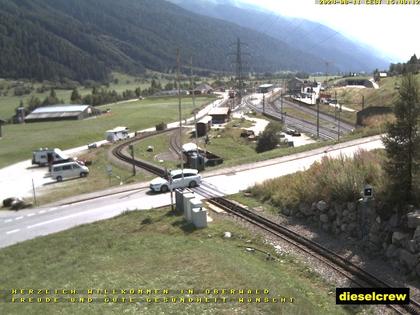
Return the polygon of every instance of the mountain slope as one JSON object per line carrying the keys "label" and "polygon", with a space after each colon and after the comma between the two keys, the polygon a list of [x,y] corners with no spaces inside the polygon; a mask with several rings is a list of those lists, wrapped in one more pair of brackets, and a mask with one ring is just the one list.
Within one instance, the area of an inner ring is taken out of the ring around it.
{"label": "mountain slope", "polygon": [[253,65],[247,70],[260,71],[295,70],[316,71],[322,70],[322,59],[296,49],[276,39],[225,21],[195,14],[162,0],[0,0],[0,77],[47,79],[56,79],[68,78],[80,81],[88,79],[104,80],[111,69],[132,73],[140,73],[147,68],[159,71],[168,71],[176,65],[176,49],[180,47],[184,63],[193,54],[195,67],[223,71],[233,71],[232,63],[234,59],[226,57],[235,50],[232,45],[238,37],[249,44],[249,57],[244,56],[245,64]]}
{"label": "mountain slope", "polygon": [[265,11],[254,9],[248,5],[236,4],[232,1],[226,0],[201,0],[200,2],[193,0],[168,0],[186,9],[196,13],[232,22],[238,25],[258,31],[275,38],[299,50],[309,52],[314,55],[321,56],[324,61],[323,71],[326,71],[325,62],[329,63],[330,72],[334,66],[341,71],[371,71],[377,68],[387,68],[389,65],[389,60],[378,58],[376,53],[370,48],[355,42],[343,36],[332,29],[321,24],[302,19],[286,17]]}

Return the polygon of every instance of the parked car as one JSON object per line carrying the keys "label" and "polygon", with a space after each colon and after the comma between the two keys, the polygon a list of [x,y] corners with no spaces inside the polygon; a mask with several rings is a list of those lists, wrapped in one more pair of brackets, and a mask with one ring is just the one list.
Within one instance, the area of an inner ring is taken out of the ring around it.
{"label": "parked car", "polygon": [[54,180],[61,181],[65,178],[78,177],[86,177],[89,173],[89,168],[74,161],[72,162],[64,163],[56,165],[52,167],[51,176]]}
{"label": "parked car", "polygon": [[285,132],[286,134],[294,136],[301,136],[301,133],[297,130],[295,129],[287,128]]}
{"label": "parked car", "polygon": [[155,192],[166,192],[172,189],[189,187],[192,188],[201,185],[201,176],[196,169],[184,169],[182,174],[182,170],[178,169],[179,170],[175,170],[169,171],[168,177],[167,179],[159,177],[154,179],[150,182],[150,189]]}

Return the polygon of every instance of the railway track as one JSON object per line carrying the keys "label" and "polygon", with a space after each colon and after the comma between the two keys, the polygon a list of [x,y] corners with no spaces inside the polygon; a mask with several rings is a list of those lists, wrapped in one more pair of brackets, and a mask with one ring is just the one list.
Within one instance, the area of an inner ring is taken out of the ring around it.
{"label": "railway track", "polygon": [[[304,119],[295,117],[291,115],[283,116],[286,125],[296,128],[303,132],[315,135],[317,134],[317,127],[315,123],[308,121]],[[338,132],[336,129],[327,127],[320,125],[319,131],[319,135],[321,139],[328,140],[336,140],[338,137]],[[274,104],[268,103],[268,104],[263,113],[277,120],[282,120],[282,115],[278,108]],[[245,101],[247,106],[252,109],[256,111],[261,113],[263,112],[262,108],[257,106],[253,104],[247,99]],[[340,132],[340,136],[350,131],[349,130],[342,129]],[[330,120],[326,122],[331,123]]]}
{"label": "railway track", "polygon": [[131,165],[135,164],[134,165],[149,172],[158,176],[165,176],[165,169],[148,162],[141,160],[133,159],[129,154],[125,152],[128,146],[138,141],[140,141],[150,137],[175,130],[177,128],[170,128],[172,129],[167,129],[163,131],[158,131],[147,133],[143,133],[136,137],[122,143],[113,148],[111,152],[116,158]]}
{"label": "railway track", "polygon": [[[304,252],[316,258],[334,270],[338,272],[350,280],[359,287],[374,288],[378,287],[385,288],[390,288],[392,286],[378,278],[374,275],[364,270],[342,257],[333,252],[327,248],[311,240],[300,235],[283,225],[278,224],[262,216],[240,206],[222,197],[215,197],[207,194],[208,202],[264,230],[292,244]],[[410,304],[406,305],[387,305],[399,314],[420,314],[420,304],[416,301],[410,298]]]}
{"label": "railway track", "polygon": [[[293,102],[286,99],[283,99],[283,105],[300,110],[315,117],[317,116],[317,112],[315,109],[302,105]],[[337,124],[337,118],[333,116],[320,112],[319,115],[320,119],[333,124]],[[354,130],[355,126],[346,122],[342,120],[340,120],[340,127],[343,131],[348,132],[350,132]],[[275,106],[278,110],[278,101],[277,99],[274,103]]]}
{"label": "railway track", "polygon": [[[191,189],[206,198],[208,202],[224,210],[228,213],[240,218],[282,239],[298,248],[305,253],[314,257],[352,281],[357,287],[377,287],[388,288],[392,286],[368,272],[359,267],[325,247],[311,240],[300,235],[283,225],[278,224],[262,216],[240,206],[223,197],[223,193],[217,190],[217,187],[211,187],[206,183],[202,183],[202,186]],[[112,154],[121,160],[150,172],[158,176],[164,176],[166,171],[162,168],[144,161],[133,159],[125,152],[127,147],[133,143],[161,133],[173,131],[175,128],[163,131],[144,134],[118,145],[112,149]],[[387,305],[399,314],[420,314],[420,305],[415,299],[410,299],[410,304],[406,305]],[[172,143],[176,148],[176,138]]]}

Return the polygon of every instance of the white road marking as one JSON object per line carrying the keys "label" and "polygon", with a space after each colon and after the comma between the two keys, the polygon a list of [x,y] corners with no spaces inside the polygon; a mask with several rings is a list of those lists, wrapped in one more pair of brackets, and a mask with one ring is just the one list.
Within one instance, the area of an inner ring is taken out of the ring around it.
{"label": "white road marking", "polygon": [[26,215],[29,217],[36,215],[34,214],[36,213],[31,213]]}
{"label": "white road marking", "polygon": [[10,234],[15,233],[20,231],[20,229],[17,229],[13,230],[6,232],[6,234]]}
{"label": "white road marking", "polygon": [[47,210],[42,210],[37,213],[41,214],[47,212],[45,211]]}
{"label": "white road marking", "polygon": [[13,221],[12,219],[8,219],[3,222],[7,223]]}
{"label": "white road marking", "polygon": [[63,205],[60,207],[63,208],[70,206],[67,204]]}
{"label": "white road marking", "polygon": [[15,220],[19,220],[23,219],[23,216],[22,216],[15,218]]}
{"label": "white road marking", "polygon": [[50,209],[49,208],[48,212],[54,211],[58,209],[57,207],[54,207]]}
{"label": "white road marking", "polygon": [[92,212],[92,210],[88,210],[86,211],[80,212],[72,214],[67,216],[61,217],[54,219],[46,221],[41,222],[33,225],[27,226],[28,229],[49,224],[55,222],[65,220],[70,218],[79,216],[87,213]]}

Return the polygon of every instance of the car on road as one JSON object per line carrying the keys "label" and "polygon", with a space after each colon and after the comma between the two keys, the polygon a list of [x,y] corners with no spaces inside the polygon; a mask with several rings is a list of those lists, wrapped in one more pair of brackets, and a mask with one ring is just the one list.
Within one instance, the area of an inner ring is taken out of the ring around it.
{"label": "car on road", "polygon": [[287,134],[293,136],[301,136],[301,134],[298,130],[289,128],[287,128],[285,132]]}
{"label": "car on road", "polygon": [[177,170],[173,170],[168,172],[168,178],[164,178],[160,177],[153,179],[150,183],[150,189],[155,192],[166,192],[172,189],[189,187],[192,188],[200,185],[202,177],[201,176],[196,169],[185,169],[183,171],[179,169]]}
{"label": "car on road", "polygon": [[73,161],[75,162],[71,162],[54,165],[51,172],[51,177],[59,182],[63,180],[64,178],[77,177],[85,177],[89,174],[89,170],[87,166],[82,165],[77,162]]}

